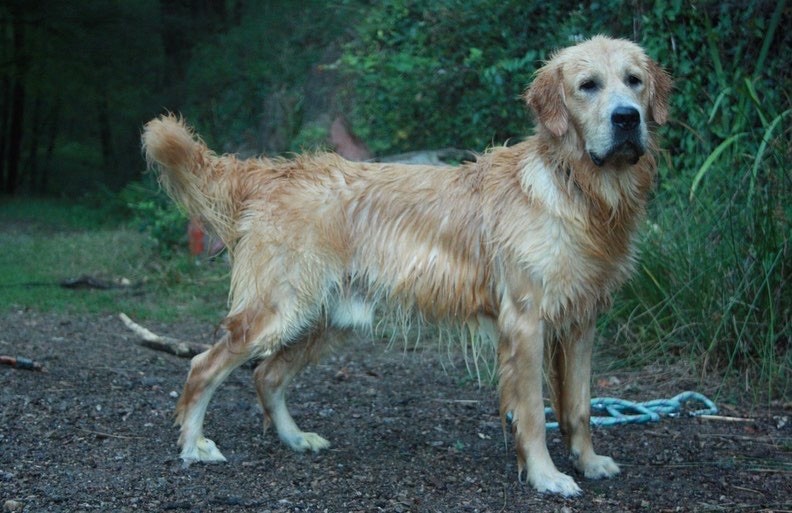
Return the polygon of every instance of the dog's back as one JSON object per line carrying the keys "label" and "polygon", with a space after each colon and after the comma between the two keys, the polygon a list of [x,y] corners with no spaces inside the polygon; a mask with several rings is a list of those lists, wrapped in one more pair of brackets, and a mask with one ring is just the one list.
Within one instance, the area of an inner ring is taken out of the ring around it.
{"label": "dog's back", "polygon": [[[240,312],[251,298],[242,297],[246,290],[269,291],[276,287],[272,280],[307,284],[312,298],[332,296],[336,291],[345,296],[354,294],[398,304],[400,311],[416,309],[431,317],[465,318],[494,311],[491,269],[481,192],[483,177],[481,166],[445,167],[352,163],[332,154],[304,155],[292,160],[255,159],[251,162],[213,154],[181,119],[165,115],[146,124],[143,135],[143,148],[150,165],[157,169],[164,189],[192,215],[204,218],[233,251],[235,265],[231,299]],[[325,305],[315,305],[309,309],[313,312]]]}

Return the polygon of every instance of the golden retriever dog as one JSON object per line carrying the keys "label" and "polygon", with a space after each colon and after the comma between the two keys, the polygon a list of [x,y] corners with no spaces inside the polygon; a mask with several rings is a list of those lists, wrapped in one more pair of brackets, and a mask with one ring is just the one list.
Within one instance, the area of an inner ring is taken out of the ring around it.
{"label": "golden retriever dog", "polygon": [[159,171],[164,189],[192,215],[203,217],[229,248],[233,263],[225,334],[212,348],[194,358],[176,412],[183,461],[225,461],[215,444],[203,435],[203,421],[210,397],[231,371],[250,359],[260,360],[253,376],[267,424],[272,422],[281,440],[296,451],[317,451],[330,445],[322,436],[299,429],[285,403],[286,386],[305,365],[318,359],[329,332],[371,326],[375,303],[387,311],[414,312],[417,317],[490,330],[497,342],[500,414],[510,424],[516,444],[518,475],[539,491],[571,496],[581,493],[574,479],[556,469],[546,448],[542,390],[544,362],[551,400],[575,469],[588,478],[607,478],[620,472],[612,458],[594,453],[589,425],[591,361],[596,316],[609,306],[611,295],[630,275],[636,256],[636,235],[655,176],[653,128],[666,122],[671,81],[668,75],[634,43],[600,36],[557,52],[537,73],[524,98],[537,117],[536,134],[513,146],[493,148],[473,162],[454,167],[349,162],[334,154],[301,155],[292,160],[260,158],[245,160],[214,154],[179,118],[169,115],[147,122],[141,139],[148,163]]}

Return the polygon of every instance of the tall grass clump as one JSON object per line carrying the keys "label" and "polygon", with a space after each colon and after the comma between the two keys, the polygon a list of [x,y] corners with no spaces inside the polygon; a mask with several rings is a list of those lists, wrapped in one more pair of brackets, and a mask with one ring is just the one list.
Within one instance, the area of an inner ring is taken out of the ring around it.
{"label": "tall grass clump", "polygon": [[[688,31],[698,29],[697,46],[682,38],[667,62],[678,65],[676,123],[669,128],[665,146],[670,150],[642,242],[642,254],[636,276],[619,297],[612,315],[618,350],[632,362],[644,362],[663,357],[688,357],[704,374],[716,369],[739,381],[755,398],[788,397],[792,356],[790,350],[792,295],[788,289],[791,274],[790,221],[792,217],[792,187],[790,149],[790,82],[782,49],[789,36],[779,33],[784,2],[758,2],[739,14],[722,15],[714,8],[697,13],[700,19],[686,18]],[[660,12],[661,20],[680,20],[681,12]],[[719,19],[715,27],[710,19]]]}

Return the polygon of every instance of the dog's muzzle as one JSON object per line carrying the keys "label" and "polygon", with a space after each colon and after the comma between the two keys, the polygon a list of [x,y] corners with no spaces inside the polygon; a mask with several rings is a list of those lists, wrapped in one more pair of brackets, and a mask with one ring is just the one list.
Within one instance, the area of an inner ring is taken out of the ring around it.
{"label": "dog's muzzle", "polygon": [[621,106],[615,108],[611,115],[612,139],[613,143],[607,151],[601,155],[591,151],[589,153],[590,157],[595,165],[602,166],[608,161],[617,158],[625,161],[631,165],[636,164],[646,151],[641,136],[641,116],[639,111],[634,107]]}

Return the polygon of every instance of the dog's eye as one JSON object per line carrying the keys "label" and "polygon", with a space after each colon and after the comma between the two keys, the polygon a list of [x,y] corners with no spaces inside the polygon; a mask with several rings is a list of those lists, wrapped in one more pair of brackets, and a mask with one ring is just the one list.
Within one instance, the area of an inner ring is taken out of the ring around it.
{"label": "dog's eye", "polygon": [[592,93],[599,89],[599,84],[595,80],[591,79],[583,82],[578,86],[581,91]]}
{"label": "dog's eye", "polygon": [[627,83],[632,87],[636,87],[642,84],[642,80],[637,76],[632,74],[627,77]]}

